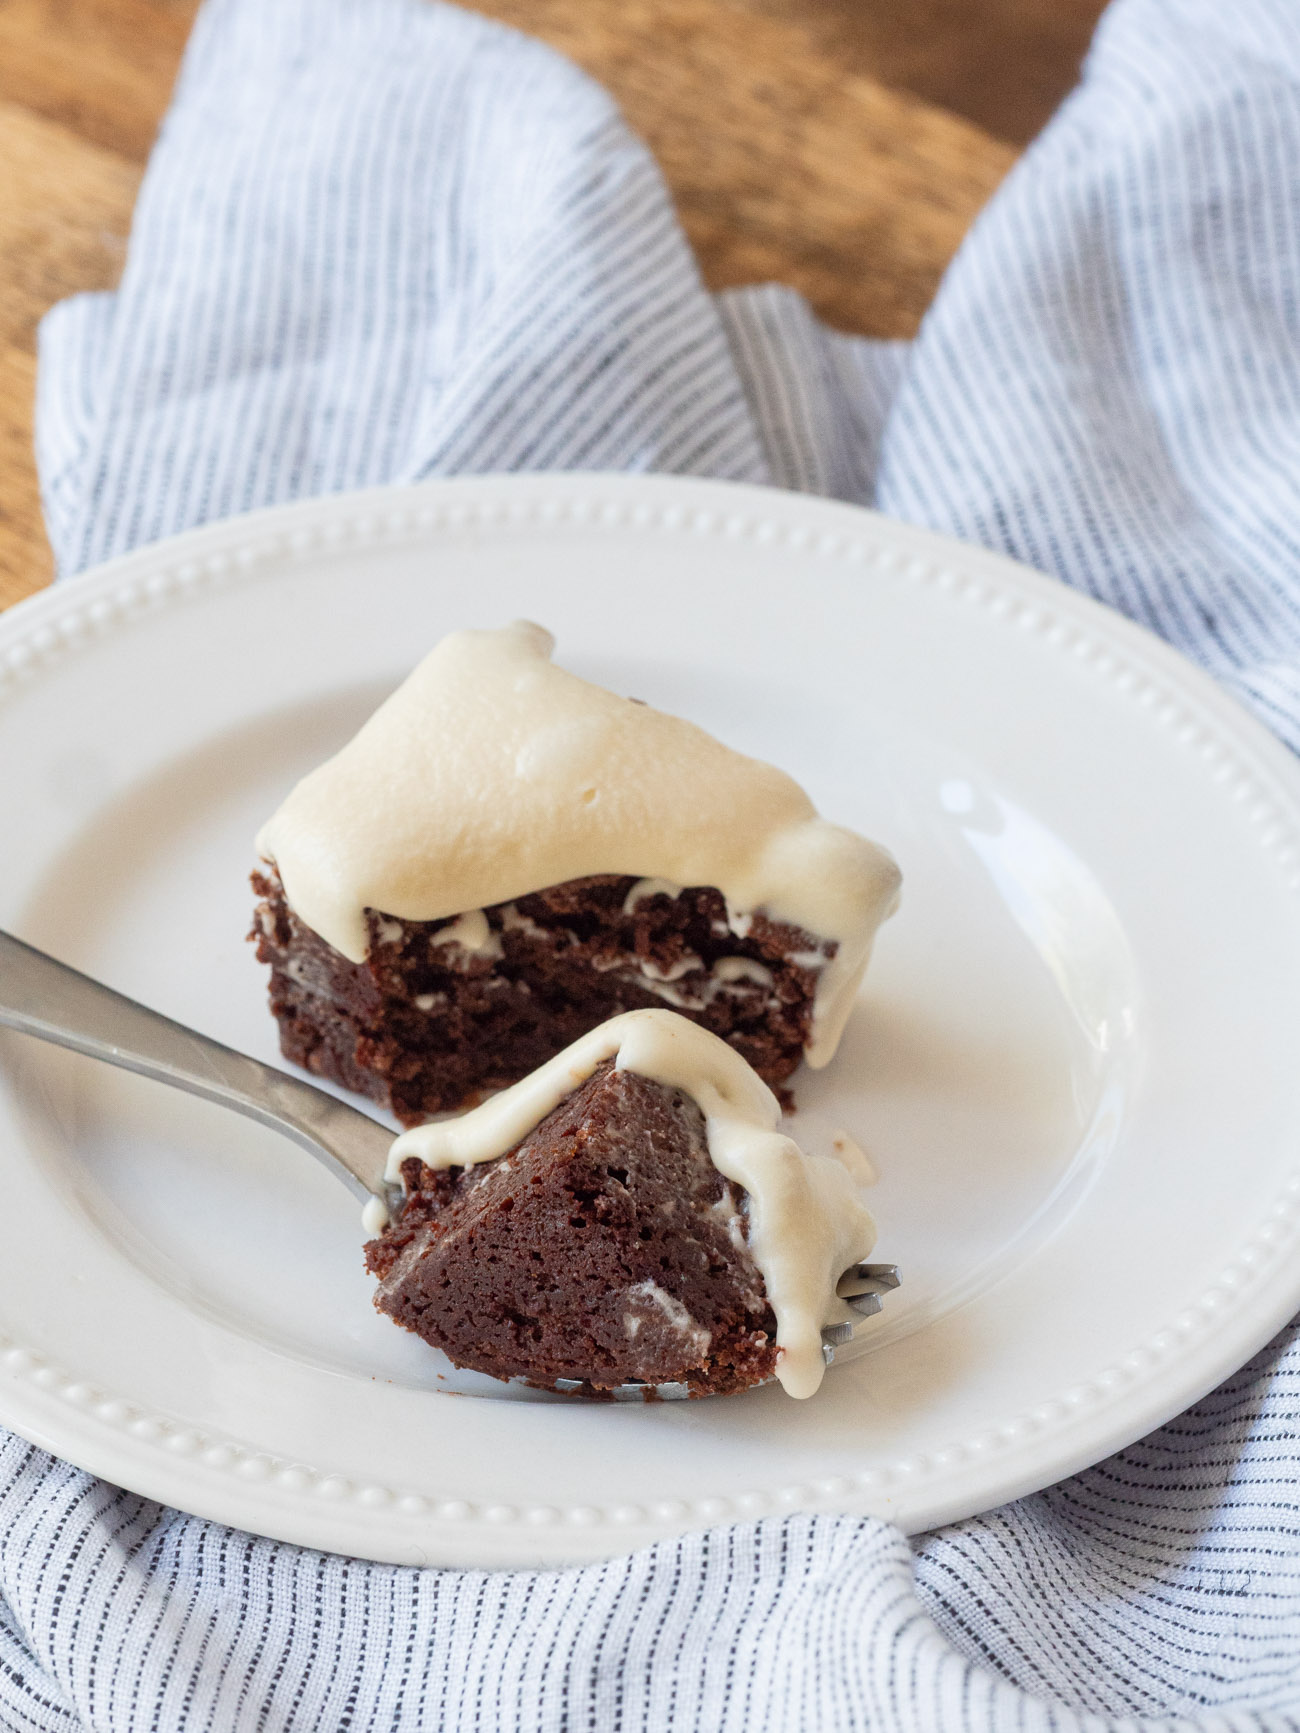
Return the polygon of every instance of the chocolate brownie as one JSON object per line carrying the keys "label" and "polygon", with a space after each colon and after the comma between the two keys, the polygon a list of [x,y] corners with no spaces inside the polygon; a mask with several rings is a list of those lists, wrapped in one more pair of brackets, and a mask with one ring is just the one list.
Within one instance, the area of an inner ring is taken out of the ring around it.
{"label": "chocolate brownie", "polygon": [[473,1167],[432,1170],[412,1156],[401,1167],[409,1199],[398,1221],[365,1247],[368,1267],[378,1279],[376,1307],[465,1367],[542,1386],[599,1394],[624,1383],[685,1383],[693,1396],[734,1392],[772,1377],[777,1360],[776,1321],[748,1244],[747,1196],[718,1172],[709,1157],[703,1115],[690,1095],[606,1062],[503,1157]]}
{"label": "chocolate brownie", "polygon": [[317,1074],[374,1098],[407,1125],[461,1107],[522,1077],[589,1029],[625,1010],[669,1006],[726,1040],[774,1087],[796,1070],[808,1042],[818,975],[837,949],[834,943],[756,915],[732,924],[719,890],[697,886],[672,895],[626,875],[585,877],[454,919],[403,922],[368,909],[369,951],[363,963],[352,963],[302,922],[288,905],[273,867],[252,876],[259,898],[253,934],[261,961],[271,966],[270,997],[285,1057]]}

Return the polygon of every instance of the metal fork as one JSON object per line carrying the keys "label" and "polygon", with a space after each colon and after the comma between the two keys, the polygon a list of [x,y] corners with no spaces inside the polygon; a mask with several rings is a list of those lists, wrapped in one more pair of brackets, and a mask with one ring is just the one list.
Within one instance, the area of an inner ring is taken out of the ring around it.
{"label": "metal fork", "polygon": [[[217,1103],[280,1132],[316,1157],[366,1205],[365,1224],[372,1234],[400,1215],[406,1197],[402,1187],[386,1182],[385,1172],[394,1134],[362,1112],[309,1083],[230,1048],[132,1000],[0,930],[0,1025],[85,1054]],[[845,1272],[836,1291],[863,1318],[880,1311],[883,1294],[899,1285],[896,1266],[863,1263]],[[690,1394],[685,1383],[628,1384],[611,1392],[618,1400],[683,1399]],[[827,1364],[857,1326],[846,1322],[822,1330]],[[581,1384],[557,1380],[557,1389],[578,1390]]]}
{"label": "metal fork", "polygon": [[230,1048],[132,1000],[0,930],[0,1025],[68,1048],[216,1102],[281,1132],[322,1161],[365,1205],[376,1204],[394,1215],[401,1209],[402,1187],[385,1184],[384,1173],[394,1134],[363,1113],[313,1085]]}

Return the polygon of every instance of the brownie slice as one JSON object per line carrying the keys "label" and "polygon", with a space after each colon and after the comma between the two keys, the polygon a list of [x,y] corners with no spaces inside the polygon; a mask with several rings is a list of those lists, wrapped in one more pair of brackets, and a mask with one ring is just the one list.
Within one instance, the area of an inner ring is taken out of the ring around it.
{"label": "brownie slice", "polygon": [[288,905],[274,869],[252,875],[259,902],[253,932],[260,960],[271,966],[270,999],[287,1059],[376,1100],[407,1126],[460,1107],[521,1078],[590,1029],[623,1011],[660,1006],[674,1009],[729,1042],[775,1088],[797,1068],[809,1036],[817,977],[837,947],[759,915],[731,925],[722,893],[708,886],[629,897],[640,881],[626,875],[581,878],[460,919],[404,922],[367,910],[371,948],[364,963],[354,965],[303,924]]}
{"label": "brownie slice", "polygon": [[745,1194],[719,1174],[708,1154],[703,1115],[689,1095],[605,1063],[508,1154],[472,1168],[433,1171],[413,1156],[402,1165],[408,1200],[400,1219],[366,1247],[367,1266],[378,1279],[376,1307],[465,1367],[534,1384],[598,1394],[624,1383],[684,1382],[692,1395],[734,1392],[773,1376],[777,1355],[775,1318],[749,1247]]}

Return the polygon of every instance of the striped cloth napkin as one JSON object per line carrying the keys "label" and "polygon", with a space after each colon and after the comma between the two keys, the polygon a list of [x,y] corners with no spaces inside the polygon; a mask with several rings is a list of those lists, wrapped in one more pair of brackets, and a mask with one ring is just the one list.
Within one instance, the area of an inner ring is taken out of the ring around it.
{"label": "striped cloth napkin", "polygon": [[[1223,680],[1290,744],[1300,745],[1300,10],[1293,0],[1114,0],[1078,91],[1004,185],[961,251],[914,346],[875,344],[826,332],[794,293],[770,286],[711,299],[703,290],[656,170],[600,90],[538,45],[446,6],[414,0],[208,0],[141,196],[121,290],[58,306],[42,328],[38,449],[48,521],[62,574],[219,515],[316,492],[458,471],[570,467],[666,470],[773,483],[863,502],[1014,554],[1142,620]],[[691,1729],[703,1733],[1300,1728],[1300,1348],[1289,1330],[1224,1387],[1155,1435],[1075,1480],[914,1544],[877,1521],[798,1517],[715,1531],[582,1571],[501,1574],[387,1568],[282,1546],[143,1502],[0,1432],[0,1723],[26,1733],[263,1729]]]}

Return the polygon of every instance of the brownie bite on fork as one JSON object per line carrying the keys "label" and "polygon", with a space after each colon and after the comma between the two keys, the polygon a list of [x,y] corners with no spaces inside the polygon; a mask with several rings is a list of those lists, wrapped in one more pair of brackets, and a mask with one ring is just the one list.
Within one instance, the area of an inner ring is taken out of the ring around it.
{"label": "brownie bite on fork", "polygon": [[776,1378],[793,1397],[810,1397],[820,1385],[828,1348],[856,1316],[840,1282],[872,1249],[876,1229],[864,1202],[861,1154],[848,1150],[806,1151],[781,1131],[778,1100],[732,1047],[673,1011],[634,1011],[600,1025],[518,1083],[467,1114],[407,1131],[394,1145],[388,1173],[406,1192],[403,1210],[366,1249],[379,1309],[463,1367],[572,1394],[727,1395]]}

